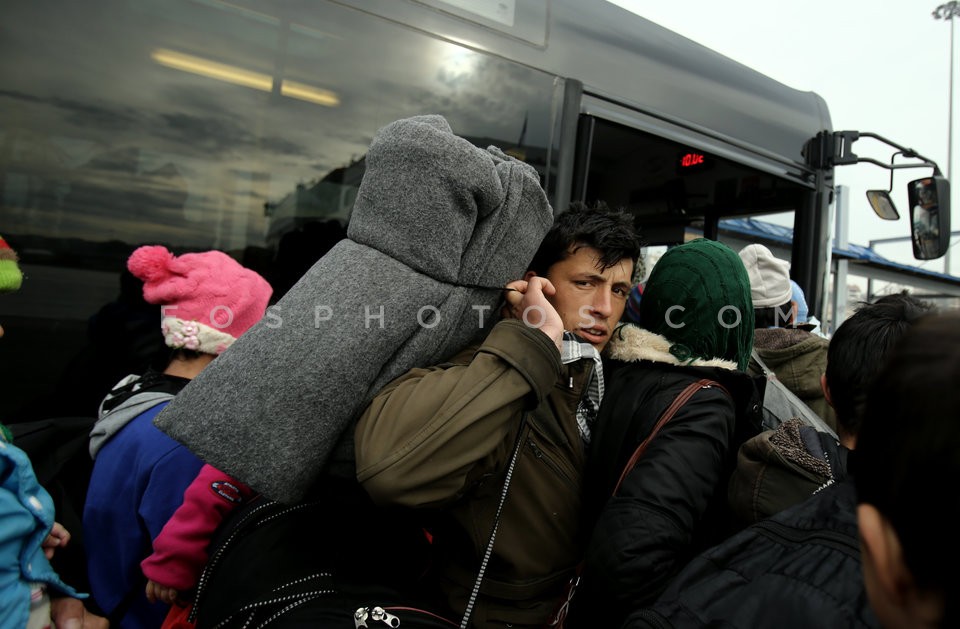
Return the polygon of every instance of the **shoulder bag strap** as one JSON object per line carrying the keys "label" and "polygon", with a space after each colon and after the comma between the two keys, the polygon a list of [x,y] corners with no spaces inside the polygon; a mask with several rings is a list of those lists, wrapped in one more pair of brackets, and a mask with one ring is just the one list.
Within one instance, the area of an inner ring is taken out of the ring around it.
{"label": "shoulder bag strap", "polygon": [[[702,379],[687,386],[673,401],[660,417],[649,435],[635,450],[625,465],[611,495],[616,496],[625,478],[636,465],[652,441],[663,427],[671,420],[679,409],[700,389],[718,387],[730,396],[729,391],[718,382],[708,379]],[[569,606],[581,579],[585,561],[581,561],[576,567],[574,575],[568,583],[564,600],[547,626],[563,629]]]}
{"label": "shoulder bag strap", "polygon": [[688,402],[691,397],[698,391],[705,388],[718,387],[730,396],[729,391],[718,382],[708,379],[702,379],[687,386],[673,401],[660,417],[649,435],[641,442],[625,465],[611,495],[615,496],[618,492],[627,475],[632,471],[652,441],[663,427],[671,420],[679,409]]}

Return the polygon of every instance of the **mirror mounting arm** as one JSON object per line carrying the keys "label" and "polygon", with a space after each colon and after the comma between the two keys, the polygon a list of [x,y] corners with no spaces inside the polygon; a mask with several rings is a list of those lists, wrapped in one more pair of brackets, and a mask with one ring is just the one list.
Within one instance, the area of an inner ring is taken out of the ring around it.
{"label": "mirror mounting arm", "polygon": [[[913,149],[902,146],[882,136],[871,132],[849,131],[837,131],[832,134],[833,146],[832,157],[829,161],[831,166],[864,163],[870,163],[890,170],[906,168],[927,167],[933,168],[935,176],[941,176],[941,172],[936,162],[920,154]],[[859,156],[852,151],[852,143],[863,137],[875,139],[898,150],[891,159],[891,163],[887,164],[871,158]],[[893,158],[898,154],[908,158],[920,159],[922,163],[912,164],[893,164]]]}

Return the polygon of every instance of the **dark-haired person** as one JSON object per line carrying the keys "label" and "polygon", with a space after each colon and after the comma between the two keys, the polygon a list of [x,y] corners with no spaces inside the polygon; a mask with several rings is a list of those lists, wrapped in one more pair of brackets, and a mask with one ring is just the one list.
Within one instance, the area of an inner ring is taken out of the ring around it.
{"label": "dark-haired person", "polygon": [[[760,429],[759,398],[753,379],[744,372],[750,358],[754,328],[750,287],[743,264],[734,251],[719,242],[700,238],[668,250],[653,268],[639,305],[639,324],[619,327],[607,348],[606,394],[597,420],[596,438],[591,445],[585,492],[585,515],[588,520],[599,515],[588,545],[581,582],[572,600],[569,625],[579,627],[618,627],[636,606],[652,603],[691,557],[729,534],[725,487],[735,460],[736,446]],[[682,391],[707,379],[658,431],[654,428]],[[648,438],[650,443],[613,498],[613,490],[632,453]]]}
{"label": "dark-haired person", "polygon": [[[828,340],[808,331],[806,326],[797,327],[795,320],[800,305],[794,301],[788,263],[776,257],[762,244],[750,244],[738,252],[748,272],[755,312],[755,324],[754,351],[783,384],[832,428],[836,431],[836,420],[833,410],[825,399],[820,380],[827,363]],[[762,372],[754,360],[749,371],[755,375]]]}
{"label": "dark-haired person", "polygon": [[774,430],[764,432],[746,442],[740,449],[736,471],[731,478],[729,493],[730,505],[739,522],[747,525],[763,519],[805,500],[816,491],[843,478],[847,473],[847,453],[855,447],[861,421],[860,408],[868,387],[883,364],[888,353],[913,322],[931,309],[929,305],[904,293],[884,296],[873,303],[862,303],[853,315],[842,323],[830,341],[826,371],[820,378],[825,398],[835,409],[839,442],[830,435],[818,432],[798,419],[789,420]]}
{"label": "dark-haired person", "polygon": [[879,620],[886,629],[916,629],[930,627],[956,627],[960,621],[960,540],[955,529],[960,517],[960,495],[953,489],[960,480],[960,340],[960,313],[926,317],[904,335],[870,390],[865,405],[864,422],[858,438],[854,475],[858,501],[857,514],[860,535],[866,593]]}
{"label": "dark-haired person", "polygon": [[437,559],[427,581],[442,593],[451,615],[462,616],[490,536],[508,462],[517,443],[521,446],[485,579],[471,620],[474,626],[542,627],[556,607],[581,553],[580,492],[587,448],[604,387],[599,351],[608,343],[624,308],[640,246],[630,214],[578,205],[557,216],[523,279],[509,284],[503,316],[480,346],[470,348],[440,366],[413,370],[382,389],[361,417],[355,434],[358,478],[375,501],[386,504],[437,508],[439,516],[431,531]]}

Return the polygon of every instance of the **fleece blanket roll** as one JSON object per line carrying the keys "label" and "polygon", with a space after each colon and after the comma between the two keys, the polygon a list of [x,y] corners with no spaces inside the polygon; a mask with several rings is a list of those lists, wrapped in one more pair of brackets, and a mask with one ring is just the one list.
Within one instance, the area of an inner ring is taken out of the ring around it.
{"label": "fleece blanket roll", "polygon": [[455,135],[442,116],[420,116],[391,123],[378,131],[371,144],[346,239],[341,241],[314,265],[265,317],[199,374],[155,420],[157,426],[208,462],[275,500],[292,503],[302,497],[330,461],[334,449],[351,457],[354,422],[378,390],[413,367],[439,363],[461,348],[483,337],[495,318],[501,292],[496,288],[521,277],[554,217],[534,168],[491,147],[484,151]]}

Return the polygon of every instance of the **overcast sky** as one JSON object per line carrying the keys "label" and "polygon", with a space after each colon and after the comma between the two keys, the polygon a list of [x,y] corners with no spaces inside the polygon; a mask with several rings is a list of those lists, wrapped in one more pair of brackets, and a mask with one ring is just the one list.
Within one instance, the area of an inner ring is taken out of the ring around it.
{"label": "overcast sky", "polygon": [[[669,2],[646,0],[609,0],[794,88],[813,91],[826,99],[834,130],[872,131],[935,160],[946,175],[948,154],[950,23],[932,18],[932,13],[943,0],[813,0],[786,3],[752,0]],[[930,174],[928,169],[904,169],[895,174],[892,196],[901,214],[900,221],[880,221],[866,203],[865,190],[889,186],[889,171],[867,164],[836,167],[836,183],[850,187],[850,241],[864,246],[872,239],[908,236],[906,182]],[[893,260],[939,271],[944,269],[943,259],[925,262],[913,260],[909,242],[877,245],[877,252]],[[854,144],[854,153],[888,162],[892,151],[871,139],[861,139]],[[952,248],[951,271],[960,275],[960,244]],[[960,158],[954,141],[953,169],[960,174]],[[953,230],[959,230],[957,209],[952,210]],[[960,131],[960,117],[954,115],[954,138]],[[955,34],[955,55],[960,56],[960,35]],[[953,206],[959,196],[954,185]],[[960,63],[955,63],[954,72],[960,71]]]}

